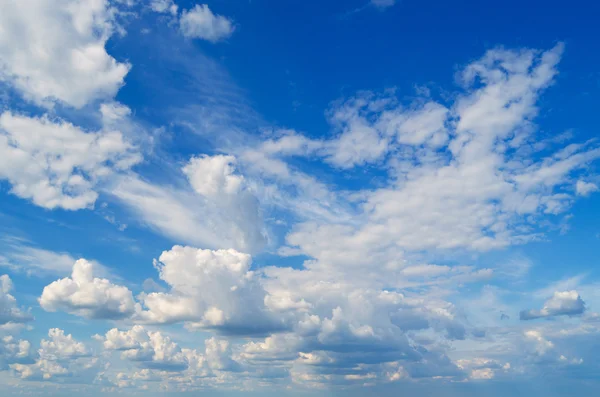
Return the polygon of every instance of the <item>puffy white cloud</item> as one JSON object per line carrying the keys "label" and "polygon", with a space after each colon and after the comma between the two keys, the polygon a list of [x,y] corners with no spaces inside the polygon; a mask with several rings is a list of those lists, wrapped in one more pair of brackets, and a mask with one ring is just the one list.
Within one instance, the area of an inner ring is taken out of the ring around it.
{"label": "puffy white cloud", "polygon": [[566,315],[570,316],[583,314],[586,308],[585,303],[576,290],[562,292],[558,291],[549,299],[545,303],[541,310],[525,310],[520,313],[520,320],[531,320],[535,319]]}
{"label": "puffy white cloud", "polygon": [[168,370],[182,370],[188,367],[188,362],[186,356],[179,346],[168,337],[163,335],[159,332],[146,331],[142,326],[135,326],[127,331],[120,331],[115,328],[107,332],[104,342],[104,348],[108,350],[115,350],[122,351],[121,357],[127,359],[138,362],[144,366],[150,368]]}
{"label": "puffy white cloud", "polygon": [[590,194],[599,190],[597,185],[593,183],[580,180],[578,180],[576,184],[576,194],[585,197],[590,195]]}
{"label": "puffy white cloud", "polygon": [[49,330],[48,334],[49,340],[41,339],[40,346],[37,357],[33,363],[22,363],[20,362],[9,365],[18,378],[29,380],[48,381],[57,381],[61,378],[65,379],[75,377],[80,377],[78,379],[91,381],[97,369],[98,363],[98,358],[92,357],[87,347],[82,343],[74,339],[71,334],[67,334],[61,329],[55,328]]}
{"label": "puffy white cloud", "polygon": [[48,335],[50,340],[43,339],[40,344],[40,348],[38,352],[41,359],[54,361],[63,360],[67,360],[88,355],[89,353],[84,344],[75,340],[70,334],[66,335],[63,329],[54,328],[49,330]]}
{"label": "puffy white cloud", "polygon": [[[210,371],[233,371],[238,369],[240,364],[232,358],[232,352],[229,342],[222,339],[210,338],[205,340],[205,347],[203,351],[182,348],[169,337],[157,331],[150,331],[141,326],[137,325],[128,330],[122,331],[115,328],[108,331],[102,339],[104,348],[109,351],[120,351],[122,359],[135,362],[146,369],[165,371],[185,371],[186,375],[198,374],[206,374]],[[143,380],[151,380],[151,374],[146,371],[132,377]]]}
{"label": "puffy white cloud", "polygon": [[130,66],[125,63],[120,63],[107,53],[105,45],[115,30],[114,15],[115,11],[106,0],[67,0],[58,5],[53,0],[28,0],[26,1],[8,1],[3,5],[0,22],[3,27],[0,33],[0,79],[10,84],[26,98],[40,105],[47,106],[57,100],[66,104],[79,108],[97,99],[112,98],[122,85]]}
{"label": "puffy white cloud", "polygon": [[0,326],[13,323],[21,323],[26,322],[32,319],[32,316],[27,312],[25,312],[17,306],[16,298],[10,294],[13,288],[12,281],[8,275],[2,275],[0,278]]}
{"label": "puffy white cloud", "polygon": [[246,252],[256,252],[264,246],[266,239],[259,203],[242,176],[234,173],[235,167],[235,157],[216,155],[192,158],[182,169],[182,173],[187,179],[187,186],[181,188],[155,185],[132,176],[120,178],[109,192],[142,217],[145,223],[174,239],[198,246],[213,248],[233,248]]}
{"label": "puffy white cloud", "polygon": [[74,263],[71,277],[58,280],[45,287],[38,301],[44,310],[52,312],[61,311],[92,319],[116,319],[129,317],[135,312],[135,303],[131,291],[126,287],[113,284],[108,280],[94,277],[94,264],[84,259],[80,259]]}
{"label": "puffy white cloud", "polygon": [[[546,142],[540,151],[533,122],[538,94],[552,83],[561,51],[560,47],[546,52],[494,50],[466,67],[459,76],[465,88],[445,106],[426,98],[406,106],[392,95],[361,94],[348,101],[334,104],[328,115],[336,134],[329,139],[315,140],[290,131],[237,152],[236,157],[223,155],[195,157],[183,168],[179,187],[160,187],[133,176],[122,177],[109,191],[139,212],[147,222],[173,238],[191,240],[216,250],[177,246],[163,253],[155,264],[164,288],[146,283],[154,292],[140,294],[138,307],[127,289],[87,275],[76,275],[48,286],[55,290],[74,289],[55,299],[64,311],[97,318],[97,296],[106,297],[114,315],[141,324],[127,330],[111,329],[101,340],[112,361],[117,356],[139,367],[134,373],[107,369],[96,378],[110,387],[153,387],[169,390],[197,391],[215,384],[247,390],[259,385],[320,387],[391,382],[412,378],[446,378],[454,381],[499,379],[507,374],[526,377],[535,367],[574,365],[582,360],[561,345],[559,337],[543,328],[527,330],[528,323],[499,317],[519,309],[503,300],[508,295],[513,302],[530,296],[525,292],[485,286],[477,296],[481,281],[493,282],[494,273],[518,287],[514,274],[524,276],[528,271],[511,267],[489,269],[456,264],[477,262],[478,252],[536,239],[542,232],[538,219],[565,209],[575,199],[573,188],[579,169],[600,155],[593,143],[566,146],[554,154]],[[244,223],[257,213],[256,197],[267,198],[279,208],[293,208],[301,221],[292,228],[280,255],[308,255],[302,266],[288,268],[268,266],[253,270],[250,256],[239,251],[252,246]],[[301,155],[327,163],[318,170],[363,173],[359,165],[384,166],[389,178],[357,192],[337,192],[288,159]],[[183,322],[187,328],[222,335],[206,339],[203,351],[182,348],[163,332],[149,327]],[[555,294],[540,311],[530,311],[528,315],[546,317],[582,313],[586,307],[577,292]],[[565,333],[593,333],[595,317],[555,320],[560,324],[587,322],[578,329],[565,327]],[[47,373],[68,373],[68,368],[48,360]],[[104,108],[106,120],[117,119],[126,109]],[[78,290],[93,291],[80,294],[95,297],[76,307]],[[235,172],[236,165],[245,171],[243,176]],[[553,288],[550,293],[574,288]]]}
{"label": "puffy white cloud", "polygon": [[91,207],[97,199],[96,184],[114,173],[127,170],[142,159],[131,144],[127,142],[121,133],[117,131],[86,132],[70,123],[60,120],[52,120],[48,117],[31,117],[5,112],[0,115],[0,179],[6,179],[12,186],[11,192],[19,197],[31,200],[35,205],[50,209],[59,208],[74,210]]}
{"label": "puffy white cloud", "polygon": [[180,30],[185,37],[194,38],[200,38],[214,43],[227,38],[231,36],[235,29],[233,22],[229,19],[223,16],[214,14],[206,4],[198,5],[191,9],[183,12],[180,18]]}
{"label": "puffy white cloud", "polygon": [[192,187],[200,194],[204,196],[219,199],[238,194],[242,189],[244,181],[242,176],[234,174],[234,169],[235,157],[231,156],[215,155],[217,156],[203,156],[191,159],[190,161],[182,170],[189,180]]}
{"label": "puffy white cloud", "polygon": [[167,293],[155,292],[141,296],[145,310],[139,314],[140,321],[152,323],[171,323],[185,321],[190,328],[213,329],[225,334],[259,334],[284,327],[282,323],[269,313],[264,303],[266,294],[257,277],[250,269],[251,257],[231,249],[212,251],[179,246],[175,246],[169,251],[162,252],[157,267],[160,278],[172,288]]}

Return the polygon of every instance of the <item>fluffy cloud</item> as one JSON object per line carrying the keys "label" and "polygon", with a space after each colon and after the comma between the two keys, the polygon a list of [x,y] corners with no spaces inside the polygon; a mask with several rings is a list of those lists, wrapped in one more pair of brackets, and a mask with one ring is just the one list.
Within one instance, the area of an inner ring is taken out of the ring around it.
{"label": "fluffy cloud", "polygon": [[200,38],[214,43],[227,38],[231,36],[235,28],[231,20],[221,15],[216,15],[209,9],[208,5],[197,5],[193,8],[182,13],[180,20],[180,30],[185,37],[194,38]]}
{"label": "fluffy cloud", "polygon": [[11,192],[19,197],[30,200],[36,205],[50,209],[59,208],[74,210],[92,207],[98,196],[95,187],[97,183],[113,173],[126,170],[141,160],[131,144],[127,142],[121,133],[116,131],[85,132],[72,124],[61,120],[52,120],[48,117],[31,117],[5,112],[0,115],[0,179],[8,180],[12,187]]}
{"label": "fluffy cloud", "polygon": [[31,362],[31,345],[29,341],[25,340],[17,340],[11,335],[0,337],[0,372],[9,369],[10,365],[19,364],[26,364]]}
{"label": "fluffy cloud", "polygon": [[12,85],[27,99],[37,104],[46,106],[57,100],[66,104],[79,108],[97,99],[112,98],[122,85],[130,66],[117,61],[106,52],[105,45],[115,30],[114,16],[116,11],[104,0],[68,0],[58,8],[53,0],[32,0],[30,1],[10,1],[5,4],[0,19],[0,23],[3,27],[0,33],[0,79]]}
{"label": "fluffy cloud", "polygon": [[83,258],[74,263],[71,277],[58,280],[45,287],[40,298],[39,302],[43,309],[50,312],[61,311],[92,319],[116,319],[129,317],[135,312],[135,303],[131,291],[125,287],[116,285],[107,280],[94,277],[94,265]]}
{"label": "fluffy cloud", "polygon": [[[128,330],[122,331],[115,328],[108,331],[105,336],[99,338],[103,343],[104,348],[108,351],[120,351],[122,359],[131,361],[148,370],[178,372],[183,372],[187,375],[199,375],[206,376],[214,371],[229,371],[236,370],[240,364],[233,360],[229,341],[210,338],[205,340],[205,347],[203,351],[182,348],[169,337],[157,331],[148,331],[144,327],[137,325]],[[148,376],[151,373],[145,372]]]}
{"label": "fluffy cloud", "polygon": [[21,323],[26,322],[32,319],[32,317],[29,313],[25,312],[17,306],[17,302],[14,296],[10,294],[13,287],[12,281],[8,275],[2,275],[0,278],[0,326],[12,323]]}
{"label": "fluffy cloud", "polygon": [[212,251],[179,246],[174,246],[172,250],[163,252],[157,265],[160,278],[171,287],[170,292],[156,292],[140,297],[146,309],[138,315],[141,321],[152,323],[171,323],[185,321],[190,328],[212,329],[225,334],[260,334],[275,329],[281,329],[284,325],[268,312],[264,304],[265,292],[256,276],[250,269],[251,257],[231,249]]}
{"label": "fluffy cloud", "polygon": [[541,310],[527,310],[520,312],[520,320],[528,320],[566,315],[570,316],[583,314],[585,310],[585,303],[581,298],[577,292],[573,290],[574,291],[555,292],[552,298],[548,299]]}
{"label": "fluffy cloud", "polygon": [[[292,131],[278,132],[251,148],[244,147],[232,155],[199,156],[189,160],[172,186],[158,186],[133,175],[121,176],[107,190],[138,213],[144,221],[176,240],[194,241],[202,249],[175,245],[154,263],[163,284],[139,295],[136,304],[129,289],[95,277],[88,262],[77,262],[71,277],[50,284],[39,301],[46,310],[60,310],[90,318],[122,318],[138,324],[129,329],[112,329],[99,339],[112,362],[127,361],[118,369],[105,368],[95,380],[106,387],[146,387],[164,391],[196,391],[216,384],[246,390],[264,384],[313,388],[400,382],[409,379],[432,378],[456,381],[484,381],[509,376],[528,376],[532,370],[577,365],[582,359],[561,346],[559,332],[509,319],[521,308],[507,303],[530,297],[526,292],[512,290],[515,279],[528,273],[526,268],[512,274],[513,267],[484,268],[459,264],[474,263],[481,252],[540,238],[546,215],[563,213],[576,198],[573,187],[584,176],[580,170],[600,155],[594,143],[567,145],[554,151],[550,143],[536,139],[537,97],[553,83],[561,53],[561,46],[548,51],[494,49],[459,72],[462,89],[445,105],[424,97],[404,104],[390,91],[380,95],[365,93],[333,104],[327,116],[333,128],[333,137],[316,140]],[[299,216],[285,219],[295,223],[278,253],[292,257],[295,267],[262,266],[254,270],[249,253],[263,242],[257,200]],[[556,317],[566,333],[597,333],[596,316],[569,319],[558,317],[585,313],[586,305],[572,287],[550,289],[558,292],[538,311],[526,311],[522,318]],[[68,352],[82,360],[86,351],[57,330],[35,366],[14,367],[25,378],[73,373],[49,352]],[[298,156],[319,163],[319,172],[341,172],[353,178],[367,164],[384,176],[366,189],[340,192],[299,168]],[[182,348],[157,325],[177,324],[220,337],[205,339],[203,350]],[[128,111],[114,104],[102,110],[107,120],[116,120]],[[502,279],[511,281],[511,291],[484,284]],[[131,372],[122,369],[132,363],[138,368]]]}
{"label": "fluffy cloud", "polygon": [[49,339],[42,339],[40,343],[40,348],[38,351],[37,357],[33,363],[15,363],[10,365],[16,376],[24,380],[51,381],[60,381],[77,376],[81,381],[92,381],[94,374],[97,370],[98,362],[97,358],[91,356],[87,347],[82,343],[74,339],[71,334],[67,334],[61,329],[55,328],[49,330],[48,335]]}
{"label": "fluffy cloud", "polygon": [[56,328],[48,330],[49,340],[42,339],[41,346],[38,352],[41,359],[56,361],[72,359],[88,355],[88,351],[84,344],[75,340],[71,335],[65,335],[64,330]]}
{"label": "fluffy cloud", "polygon": [[112,350],[122,351],[122,358],[138,362],[142,365],[148,368],[168,370],[183,370],[189,365],[187,358],[183,351],[168,336],[164,336],[159,332],[146,331],[142,326],[135,326],[127,331],[120,331],[115,328],[107,332],[103,344],[105,349]]}
{"label": "fluffy cloud", "polygon": [[246,252],[257,252],[264,246],[266,239],[259,203],[242,176],[235,174],[235,157],[216,155],[192,158],[181,170],[188,182],[182,181],[183,187],[158,186],[132,176],[122,177],[108,191],[142,217],[145,222],[173,239],[204,247],[215,248],[231,247]]}

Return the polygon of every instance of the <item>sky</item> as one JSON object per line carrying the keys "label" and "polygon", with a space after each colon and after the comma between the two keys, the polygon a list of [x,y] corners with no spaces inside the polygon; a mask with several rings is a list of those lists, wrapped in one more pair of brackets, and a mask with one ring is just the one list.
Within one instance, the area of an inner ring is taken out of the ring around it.
{"label": "sky", "polygon": [[600,47],[597,17],[600,6],[591,1],[506,1],[374,0],[322,1],[214,0],[207,3],[182,0],[1,0],[0,5],[0,389],[4,395],[243,396],[596,396],[600,385],[600,147],[597,118],[600,101]]}

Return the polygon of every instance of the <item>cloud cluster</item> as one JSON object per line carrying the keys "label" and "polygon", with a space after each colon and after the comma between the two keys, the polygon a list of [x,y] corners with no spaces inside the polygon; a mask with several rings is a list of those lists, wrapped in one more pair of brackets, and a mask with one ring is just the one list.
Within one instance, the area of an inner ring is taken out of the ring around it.
{"label": "cloud cluster", "polygon": [[[243,147],[228,146],[233,154],[194,155],[160,183],[130,170],[143,159],[118,129],[133,112],[113,99],[130,67],[107,54],[105,44],[116,29],[114,1],[66,0],[67,7],[55,7],[48,0],[34,0],[32,10],[14,1],[0,17],[0,78],[36,105],[62,104],[81,109],[99,100],[103,128],[93,133],[51,116],[32,117],[6,111],[0,115],[0,178],[9,182],[14,194],[47,209],[91,209],[102,191],[130,210],[143,223],[182,244],[163,252],[154,263],[161,283],[135,296],[129,288],[99,276],[97,264],[83,259],[75,261],[70,275],[46,286],[38,300],[44,311],[64,312],[89,319],[122,320],[131,328],[114,328],[95,339],[103,344],[101,355],[59,329],[51,329],[35,355],[29,342],[7,336],[0,341],[0,369],[11,368],[18,378],[33,380],[80,379],[110,388],[154,387],[161,390],[197,391],[217,385],[247,390],[262,384],[316,388],[338,385],[370,385],[430,378],[458,381],[481,381],[523,374],[535,367],[579,366],[583,359],[560,346],[560,337],[543,327],[528,329],[532,322],[509,321],[515,310],[501,298],[511,293],[485,284],[507,276],[508,270],[456,264],[470,255],[543,238],[545,218],[564,214],[578,196],[587,196],[598,189],[583,169],[600,156],[600,149],[594,141],[555,148],[556,142],[538,139],[535,122],[540,94],[554,83],[563,45],[545,51],[493,49],[461,69],[456,76],[461,88],[443,101],[423,95],[406,103],[391,90],[378,94],[366,91],[332,103],[326,114],[332,135],[318,139],[295,131],[279,130],[244,142]],[[564,334],[598,334],[597,318],[574,288],[559,288],[540,310],[521,311],[520,320],[552,318],[564,326]],[[177,22],[183,36],[217,42],[232,36],[234,23],[203,5],[181,12],[172,0],[154,0],[144,6]],[[270,239],[262,219],[265,210],[281,219],[267,219],[278,227],[292,223],[284,237],[285,245],[269,252],[294,262],[293,268],[276,261],[254,269],[251,254],[260,253]],[[24,323],[32,317],[17,306],[8,275],[0,277],[0,327]],[[203,349],[181,347],[163,326],[177,324],[206,337]],[[9,257],[13,260],[59,261],[52,269],[61,273],[70,257],[29,250]],[[362,181],[369,170],[375,170],[375,182],[341,187],[335,182],[340,175]],[[383,9],[395,1],[379,0],[370,3]],[[134,5],[134,1],[120,0],[118,4]],[[463,291],[470,299],[457,298]]]}
{"label": "cloud cluster", "polygon": [[37,356],[31,355],[31,363],[15,363],[10,365],[16,376],[23,380],[42,381],[54,381],[64,383],[70,378],[77,377],[82,381],[91,381],[98,370],[98,359],[91,356],[90,352],[84,344],[74,339],[71,334],[67,334],[61,329],[55,328],[49,330],[48,335],[49,339],[42,339],[40,343],[40,348],[37,353]]}
{"label": "cloud cluster", "polygon": [[126,171],[142,159],[133,146],[128,142],[120,132],[112,130],[108,131],[86,132],[69,122],[51,119],[47,116],[39,117],[30,117],[6,111],[0,115],[0,178],[8,181],[12,186],[11,192],[19,197],[30,200],[36,205],[49,209],[61,208],[69,210],[76,210],[93,206],[98,196],[96,185],[114,173]]}

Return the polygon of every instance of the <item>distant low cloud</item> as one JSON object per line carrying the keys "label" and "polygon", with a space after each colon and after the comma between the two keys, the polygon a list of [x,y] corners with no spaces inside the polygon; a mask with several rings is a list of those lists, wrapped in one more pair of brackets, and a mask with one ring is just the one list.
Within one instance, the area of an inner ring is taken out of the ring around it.
{"label": "distant low cloud", "polygon": [[381,9],[385,9],[395,5],[397,1],[398,0],[371,0],[370,3],[371,4],[376,7]]}
{"label": "distant low cloud", "polygon": [[540,318],[544,318],[567,315],[570,316],[583,314],[586,308],[585,303],[581,298],[577,292],[573,290],[574,291],[555,292],[552,298],[546,301],[542,309],[540,310],[525,310],[520,313],[520,320],[531,320]]}

